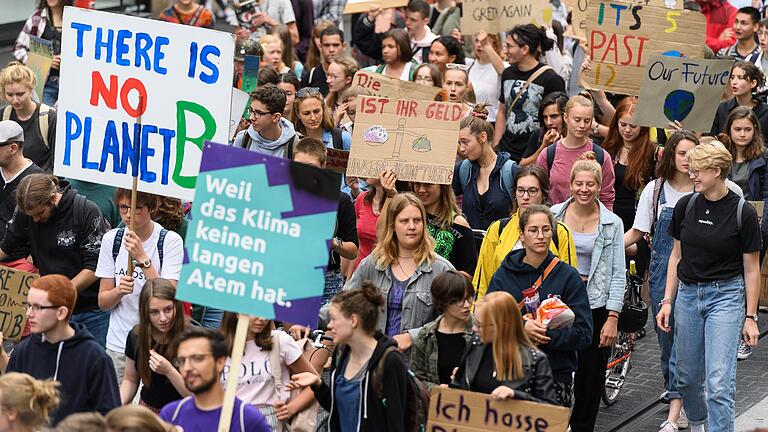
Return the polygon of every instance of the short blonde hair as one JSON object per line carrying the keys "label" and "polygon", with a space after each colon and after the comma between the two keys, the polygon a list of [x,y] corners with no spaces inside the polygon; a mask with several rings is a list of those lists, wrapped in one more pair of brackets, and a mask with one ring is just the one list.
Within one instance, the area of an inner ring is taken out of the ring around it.
{"label": "short blonde hair", "polygon": [[594,104],[591,100],[584,96],[580,95],[575,95],[568,100],[565,106],[565,113],[569,113],[576,105],[586,107],[594,111]]}
{"label": "short blonde hair", "polygon": [[719,178],[726,179],[730,171],[732,160],[732,156],[725,146],[719,141],[713,140],[713,141],[702,143],[687,152],[687,158],[691,169],[695,170],[708,169],[720,169]]}
{"label": "short blonde hair", "polygon": [[7,85],[20,83],[26,85],[29,89],[33,89],[36,83],[36,78],[34,72],[29,68],[17,62],[12,62],[0,72],[0,92],[2,92],[2,97],[5,98],[5,88]]}
{"label": "short blonde hair", "polygon": [[595,153],[591,151],[587,151],[580,155],[578,160],[574,164],[571,170],[569,183],[573,183],[574,180],[577,173],[584,171],[592,173],[599,187],[602,183],[602,166],[597,162]]}

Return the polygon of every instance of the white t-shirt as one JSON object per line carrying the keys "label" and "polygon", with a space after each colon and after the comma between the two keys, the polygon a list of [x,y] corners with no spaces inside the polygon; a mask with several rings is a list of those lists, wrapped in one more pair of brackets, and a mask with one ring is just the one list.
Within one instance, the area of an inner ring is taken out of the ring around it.
{"label": "white t-shirt", "polygon": [[[236,396],[247,403],[258,406],[267,404],[272,405],[278,400],[275,390],[275,385],[271,370],[272,365],[269,364],[270,351],[264,351],[252,341],[246,341],[245,350],[241,363]],[[272,335],[278,337],[280,342],[281,378],[280,400],[287,401],[290,397],[290,392],[284,388],[290,380],[291,372],[288,366],[294,363],[302,354],[302,350],[290,335],[280,330],[273,330]],[[228,358],[222,374],[222,383],[226,384],[229,375],[231,358]]]}
{"label": "white t-shirt", "polygon": [[[107,334],[106,347],[110,350],[122,353],[125,349],[125,344],[128,333],[139,321],[139,297],[146,279],[141,268],[136,267],[133,272],[134,282],[134,292],[123,297],[111,311],[109,327]],[[183,242],[179,234],[169,230],[166,234],[163,246],[163,264],[161,269],[157,245],[160,233],[163,227],[154,221],[154,228],[151,236],[143,244],[145,250],[155,268],[159,270],[160,277],[171,280],[179,281],[183,257]],[[128,263],[128,253],[125,247],[123,238],[117,258],[113,260],[113,246],[118,229],[112,229],[103,236],[97,268],[95,273],[98,278],[114,278],[116,287],[119,283],[119,278],[126,274]]]}
{"label": "white t-shirt", "polygon": [[[416,65],[411,62],[407,62],[404,67],[399,79],[405,81],[410,81],[411,69]],[[373,65],[363,69],[364,71],[371,72],[375,73],[379,65]],[[388,69],[388,65],[385,65],[381,72],[382,75],[386,75]]]}
{"label": "white t-shirt", "polygon": [[[485,103],[489,104],[487,108],[489,113],[488,122],[495,122],[499,106],[499,101],[501,90],[501,76],[495,69],[491,63],[483,64],[473,60],[467,59],[466,63],[472,66],[469,72],[469,79],[473,87],[476,99],[476,103]],[[510,66],[507,62],[504,62],[505,68]]]}
{"label": "white t-shirt", "polygon": [[[635,220],[632,228],[645,233],[650,233],[653,219],[653,193],[656,183],[660,179],[655,179],[647,184],[644,188],[639,199]],[[668,181],[664,183],[665,202],[662,206],[660,202],[657,210],[657,222],[663,207],[673,208],[681,198],[691,193],[693,190],[678,191],[673,188]],[[744,197],[740,187],[731,181],[726,179],[726,186],[740,196]]]}

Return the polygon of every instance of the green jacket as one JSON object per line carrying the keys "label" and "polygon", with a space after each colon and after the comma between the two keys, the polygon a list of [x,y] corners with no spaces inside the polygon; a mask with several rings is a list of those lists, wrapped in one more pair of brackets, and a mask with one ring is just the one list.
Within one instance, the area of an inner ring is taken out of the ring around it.
{"label": "green jacket", "polygon": [[[410,367],[413,373],[426,385],[430,388],[439,385],[438,366],[438,346],[436,334],[439,324],[443,317],[441,314],[439,317],[421,327],[416,337],[412,342],[410,363]],[[471,314],[464,333],[465,341],[469,342],[472,336],[473,317]]]}
{"label": "green jacket", "polygon": [[457,5],[441,13],[436,21],[433,29],[431,30],[436,34],[442,36],[451,36],[453,29],[460,29],[461,9]]}

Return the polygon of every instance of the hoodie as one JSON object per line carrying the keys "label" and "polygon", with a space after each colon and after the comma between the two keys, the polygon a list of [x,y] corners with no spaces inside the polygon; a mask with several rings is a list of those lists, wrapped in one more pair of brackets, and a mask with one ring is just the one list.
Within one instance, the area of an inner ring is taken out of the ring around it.
{"label": "hoodie", "polygon": [[[546,331],[546,335],[551,338],[549,343],[538,346],[548,357],[555,381],[563,383],[570,383],[572,374],[578,368],[577,351],[589,347],[592,337],[592,315],[585,285],[576,269],[561,261],[552,270],[539,289],[539,296],[541,301],[556,295],[576,314],[572,327]],[[507,291],[520,303],[523,299],[522,291],[532,286],[554,257],[551,251],[539,267],[535,268],[524,262],[525,248],[509,253],[490,282],[487,293],[498,291]]]}
{"label": "hoodie", "polygon": [[[396,350],[387,355],[383,370],[383,376],[374,379],[374,372],[388,347],[397,348],[397,342],[379,332],[374,335],[378,342],[368,362],[365,374],[361,381],[359,414],[358,421],[360,432],[403,432],[406,428],[407,398],[407,376],[408,372],[401,354]],[[337,350],[338,356],[335,360],[335,367],[331,374],[330,386],[323,381],[318,387],[312,389],[319,404],[330,413],[329,423],[331,432],[341,432],[341,427],[338,410],[334,403],[336,373],[339,371],[338,365],[344,364],[348,361],[350,353],[350,346],[343,346],[341,350]],[[383,383],[383,390],[380,398],[374,388],[373,380]]]}
{"label": "hoodie", "polygon": [[245,133],[249,133],[250,139],[249,150],[274,156],[279,157],[287,158],[285,152],[286,144],[295,138],[296,132],[292,123],[281,116],[279,122],[281,129],[281,135],[277,140],[272,141],[265,138],[250,125],[246,130],[241,132],[235,137],[234,147],[242,147],[242,143]]}
{"label": "hoodie", "polygon": [[55,426],[60,421],[72,413],[96,411],[104,415],[112,409],[121,405],[116,376],[112,361],[101,346],[96,341],[84,325],[77,323],[69,323],[76,333],[70,338],[56,343],[46,342],[42,334],[32,334],[20,342],[11,353],[7,371],[26,373],[37,379],[52,379],[60,382],[61,403],[51,416],[51,424]]}

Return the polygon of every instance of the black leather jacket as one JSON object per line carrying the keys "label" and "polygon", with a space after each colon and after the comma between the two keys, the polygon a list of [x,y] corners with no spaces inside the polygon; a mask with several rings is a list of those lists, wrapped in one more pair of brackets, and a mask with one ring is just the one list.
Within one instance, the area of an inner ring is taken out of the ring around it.
{"label": "black leather jacket", "polygon": [[[546,355],[541,351],[535,348],[521,347],[520,351],[522,358],[524,373],[522,378],[512,381],[502,381],[501,384],[515,391],[514,399],[526,400],[541,403],[556,404],[551,367]],[[478,336],[474,335],[463,355],[462,360],[454,380],[449,386],[471,391],[476,391],[472,386],[477,375],[484,352],[489,347],[481,342]]]}

